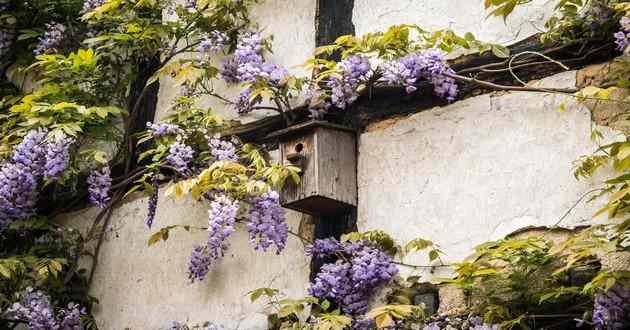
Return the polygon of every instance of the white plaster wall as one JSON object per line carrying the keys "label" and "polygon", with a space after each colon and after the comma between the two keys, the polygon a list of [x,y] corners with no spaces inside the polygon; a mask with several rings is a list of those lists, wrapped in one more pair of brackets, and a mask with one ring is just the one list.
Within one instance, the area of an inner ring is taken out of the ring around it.
{"label": "white plaster wall", "polygon": [[[441,246],[446,255],[445,262],[457,262],[468,256],[476,245],[489,240],[499,239],[520,228],[531,226],[553,225],[584,193],[600,182],[596,178],[584,181],[576,181],[572,174],[572,162],[580,156],[593,152],[597,146],[589,139],[591,124],[588,111],[566,96],[532,93],[505,93],[477,96],[448,106],[419,113],[406,118],[378,123],[359,137],[358,186],[359,193],[358,224],[359,230],[384,229],[402,242],[420,237],[432,240]],[[580,205],[560,224],[569,227],[588,222],[596,209],[597,204]],[[575,85],[575,72],[567,72],[543,80],[539,85],[559,87]],[[425,256],[411,256],[408,261],[415,264],[428,264]],[[557,109],[561,102],[566,102],[568,111],[560,113]],[[611,139],[618,135],[605,128],[600,129]],[[441,269],[436,275],[448,274],[448,269]]]}
{"label": "white plaster wall", "polygon": [[[259,28],[265,37],[273,36],[273,53],[265,55],[266,59],[271,62],[286,67],[292,74],[304,75],[305,71],[299,66],[312,56],[315,45],[315,26],[316,0],[265,0],[251,9],[251,16],[253,24]],[[254,111],[249,114],[241,116],[229,105],[213,97],[203,97],[198,104],[202,107],[210,107],[218,114],[226,119],[238,119],[244,123],[254,121],[275,113],[271,111]],[[162,118],[167,115],[173,100],[179,93],[179,88],[173,86],[173,81],[168,77],[160,79],[160,88],[157,107],[157,118]],[[234,101],[241,90],[240,86],[230,86],[217,79],[215,87],[216,93]],[[219,65],[220,59],[216,60],[215,66]],[[301,100],[294,100],[296,106]],[[194,53],[187,56],[196,56]]]}
{"label": "white plaster wall", "polygon": [[[142,329],[159,330],[172,320],[196,322],[211,321],[224,325],[228,329],[253,330],[266,328],[263,300],[253,305],[246,293],[260,287],[275,287],[293,298],[305,295],[309,272],[309,260],[305,257],[302,243],[293,236],[289,236],[287,246],[281,256],[272,251],[266,253],[254,251],[249,244],[246,228],[240,226],[230,239],[231,247],[226,255],[208,274],[204,281],[190,284],[186,276],[187,262],[193,245],[203,243],[207,236],[206,232],[189,233],[183,230],[172,231],[169,240],[149,247],[146,242],[152,233],[167,225],[178,224],[188,224],[196,226],[207,226],[207,204],[191,201],[175,201],[161,195],[153,230],[147,229],[143,222],[146,212],[147,198],[135,198],[115,210],[100,253],[93,284],[90,293],[100,301],[95,311],[98,327],[103,330]],[[81,227],[88,226],[97,214],[97,210],[91,209],[67,216],[69,224]],[[301,218],[300,214],[287,211],[287,221],[296,232]],[[89,257],[84,264],[89,267]]]}
{"label": "white plaster wall", "polygon": [[382,31],[393,25],[406,24],[416,24],[427,30],[433,30],[449,28],[462,35],[466,32],[472,32],[478,39],[489,42],[508,44],[524,39],[542,30],[546,20],[552,12],[555,1],[543,0],[535,0],[528,4],[517,7],[505,23],[501,17],[492,17],[486,18],[490,12],[484,9],[484,0],[355,0],[353,19],[358,36],[370,32]]}

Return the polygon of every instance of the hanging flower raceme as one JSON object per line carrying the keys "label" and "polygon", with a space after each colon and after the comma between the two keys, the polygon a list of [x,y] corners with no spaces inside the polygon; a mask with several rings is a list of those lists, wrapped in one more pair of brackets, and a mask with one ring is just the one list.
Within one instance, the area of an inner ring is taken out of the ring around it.
{"label": "hanging flower raceme", "polygon": [[598,294],[595,298],[595,302],[592,320],[594,329],[600,330],[611,329],[626,329],[630,328],[630,289],[619,284],[615,284],[606,293]]}
{"label": "hanging flower raceme", "polygon": [[80,330],[85,328],[81,317],[86,315],[86,310],[78,305],[71,303],[65,309],[61,309],[56,316],[50,302],[50,298],[41,291],[37,291],[28,286],[21,295],[20,301],[13,304],[6,312],[7,317],[14,320],[25,322],[30,330]]}
{"label": "hanging flower raceme", "polygon": [[225,195],[220,195],[211,202],[211,207],[209,211],[208,232],[207,244],[204,246],[198,246],[194,248],[188,263],[188,276],[193,283],[195,280],[202,281],[214,262],[223,256],[225,250],[229,248],[228,238],[235,230],[234,226],[239,208],[239,202],[231,199]]}
{"label": "hanging flower raceme", "polygon": [[217,137],[213,137],[211,138],[207,138],[211,153],[213,157],[213,161],[222,161],[224,160],[237,162],[239,160],[238,156],[236,152],[236,147],[233,142],[221,140]]}
{"label": "hanging flower raceme", "polygon": [[167,163],[173,167],[180,173],[184,174],[190,171],[190,163],[193,159],[194,155],[194,150],[189,146],[180,141],[176,141],[176,142],[170,145],[169,153],[166,158]]}
{"label": "hanging flower raceme", "polygon": [[263,38],[261,33],[249,31],[240,34],[237,47],[233,56],[224,59],[220,72],[223,79],[228,83],[245,82],[253,82],[259,79],[265,80],[272,85],[278,85],[288,74],[288,70],[273,63],[265,62],[263,55]]}
{"label": "hanging flower raceme", "polygon": [[34,210],[37,200],[37,180],[27,168],[18,164],[8,163],[0,165],[0,231],[4,230],[9,225],[14,221],[26,218],[34,214]]}
{"label": "hanging flower raceme", "polygon": [[44,143],[47,135],[47,131],[40,129],[38,130],[31,130],[15,148],[13,152],[12,159],[13,162],[24,167],[28,171],[35,177],[41,177],[44,173],[46,161],[46,149]]}
{"label": "hanging flower raceme", "polygon": [[284,211],[279,202],[279,197],[278,193],[274,191],[262,194],[262,196],[254,198],[248,215],[248,220],[247,224],[250,240],[256,250],[261,250],[266,251],[273,244],[276,248],[276,253],[279,254],[285,247],[288,234],[288,227],[285,220]]}
{"label": "hanging flower raceme", "polygon": [[614,34],[615,40],[616,45],[618,50],[624,52],[630,43],[630,17],[625,16],[620,19],[621,30]]}
{"label": "hanging flower raceme", "polygon": [[382,69],[383,72],[381,80],[389,85],[404,86],[409,94],[416,90],[415,84],[421,79],[425,79],[433,84],[436,95],[445,98],[449,101],[453,101],[456,97],[458,92],[458,88],[454,79],[447,76],[444,74],[453,74],[455,73],[448,65],[442,52],[436,49],[430,49],[420,53],[408,55],[396,61],[386,63]]}
{"label": "hanging flower raceme", "polygon": [[394,264],[392,258],[367,242],[340,242],[335,239],[317,240],[305,250],[308,254],[316,258],[335,256],[344,256],[340,260],[323,266],[309,289],[309,295],[323,299],[330,299],[338,304],[346,314],[355,316],[363,314],[367,311],[369,298],[374,291],[388,282],[399,272]]}
{"label": "hanging flower raceme", "polygon": [[367,82],[371,74],[371,69],[369,61],[367,57],[360,55],[352,55],[339,63],[337,67],[341,72],[341,77],[332,77],[328,80],[327,85],[331,90],[331,94],[332,104],[339,108],[344,109],[349,105],[355,102],[359,95],[359,88],[361,84]]}
{"label": "hanging flower raceme", "polygon": [[191,282],[198,281],[202,281],[205,277],[208,272],[210,267],[212,263],[212,259],[209,252],[207,245],[196,245],[193,249],[188,261],[187,272],[189,278]]}
{"label": "hanging flower raceme", "polygon": [[238,70],[239,64],[237,60],[234,56],[230,56],[223,59],[221,63],[221,67],[219,71],[220,75],[223,80],[229,84],[234,84],[239,82],[238,76]]}
{"label": "hanging flower raceme", "polygon": [[148,228],[151,228],[155,218],[156,214],[158,200],[159,194],[159,184],[157,179],[157,175],[153,175],[152,186],[153,191],[148,201],[148,207],[147,214],[144,221]]}
{"label": "hanging flower raceme", "polygon": [[110,195],[111,185],[111,174],[109,166],[103,166],[98,169],[93,170],[90,174],[87,180],[88,185],[89,199],[92,204],[100,208],[106,208],[108,203],[111,199]]}
{"label": "hanging flower raceme", "polygon": [[51,180],[58,180],[67,168],[70,160],[70,149],[75,140],[62,134],[55,136],[53,140],[46,144],[45,153],[44,176]]}
{"label": "hanging flower raceme", "polygon": [[39,43],[34,52],[35,55],[39,55],[51,52],[57,52],[64,40],[66,28],[63,24],[52,22],[54,23],[46,24],[47,31],[45,31],[44,36],[39,38]]}

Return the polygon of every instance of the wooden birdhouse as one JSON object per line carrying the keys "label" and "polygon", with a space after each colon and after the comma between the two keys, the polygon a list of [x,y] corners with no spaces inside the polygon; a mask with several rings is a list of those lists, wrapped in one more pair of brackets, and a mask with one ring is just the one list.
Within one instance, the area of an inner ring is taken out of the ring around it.
{"label": "wooden birdhouse", "polygon": [[300,185],[287,184],[281,193],[281,202],[283,206],[301,212],[317,216],[337,215],[346,212],[357,203],[356,152],[356,136],[355,132],[345,127],[322,121],[310,121],[273,133],[267,137],[278,139],[281,159],[284,163],[297,166],[302,169]]}

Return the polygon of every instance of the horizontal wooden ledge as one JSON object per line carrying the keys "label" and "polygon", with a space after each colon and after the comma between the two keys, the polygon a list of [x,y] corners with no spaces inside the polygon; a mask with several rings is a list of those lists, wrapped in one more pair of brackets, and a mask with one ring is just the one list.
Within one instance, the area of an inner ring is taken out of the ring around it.
{"label": "horizontal wooden ledge", "polygon": [[[438,106],[444,106],[449,103],[433,94],[433,85],[427,82],[421,82],[415,92],[408,95],[402,87],[374,87],[368,90],[351,106],[344,110],[332,111],[326,118],[328,122],[361,131],[370,123],[395,116],[416,113]],[[613,40],[587,40],[549,47],[540,43],[538,34],[509,46],[511,54],[517,54],[525,51],[542,53],[562,63],[573,70],[589,65],[608,61],[616,56]],[[509,71],[507,60],[496,57],[490,51],[483,54],[465,55],[449,61],[452,68],[460,75],[496,84],[511,86],[520,86]],[[239,126],[225,132],[226,135],[235,135],[247,142],[269,142],[268,136],[276,136],[287,128],[282,115],[278,114],[253,122]],[[565,71],[562,67],[535,55],[528,54],[520,57],[513,64],[513,68],[522,81],[530,81],[544,78]],[[459,94],[456,102],[474,96],[494,91],[492,89],[472,83],[459,83]],[[304,104],[290,111],[289,115],[293,120],[295,126],[310,120],[308,109]]]}

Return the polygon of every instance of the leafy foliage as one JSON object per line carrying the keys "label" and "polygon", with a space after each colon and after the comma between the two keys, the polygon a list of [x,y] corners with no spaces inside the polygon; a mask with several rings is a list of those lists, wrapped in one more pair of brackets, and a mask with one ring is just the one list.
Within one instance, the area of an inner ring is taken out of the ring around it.
{"label": "leafy foliage", "polygon": [[[577,40],[589,38],[604,38],[612,33],[616,27],[616,23],[620,17],[615,15],[615,10],[620,11],[628,4],[623,4],[624,0],[555,0],[555,14],[545,24],[546,31],[541,36],[542,42],[571,42]],[[491,10],[489,16],[500,16],[506,19],[518,6],[527,4],[533,2],[530,0],[485,0],[485,8]]]}

